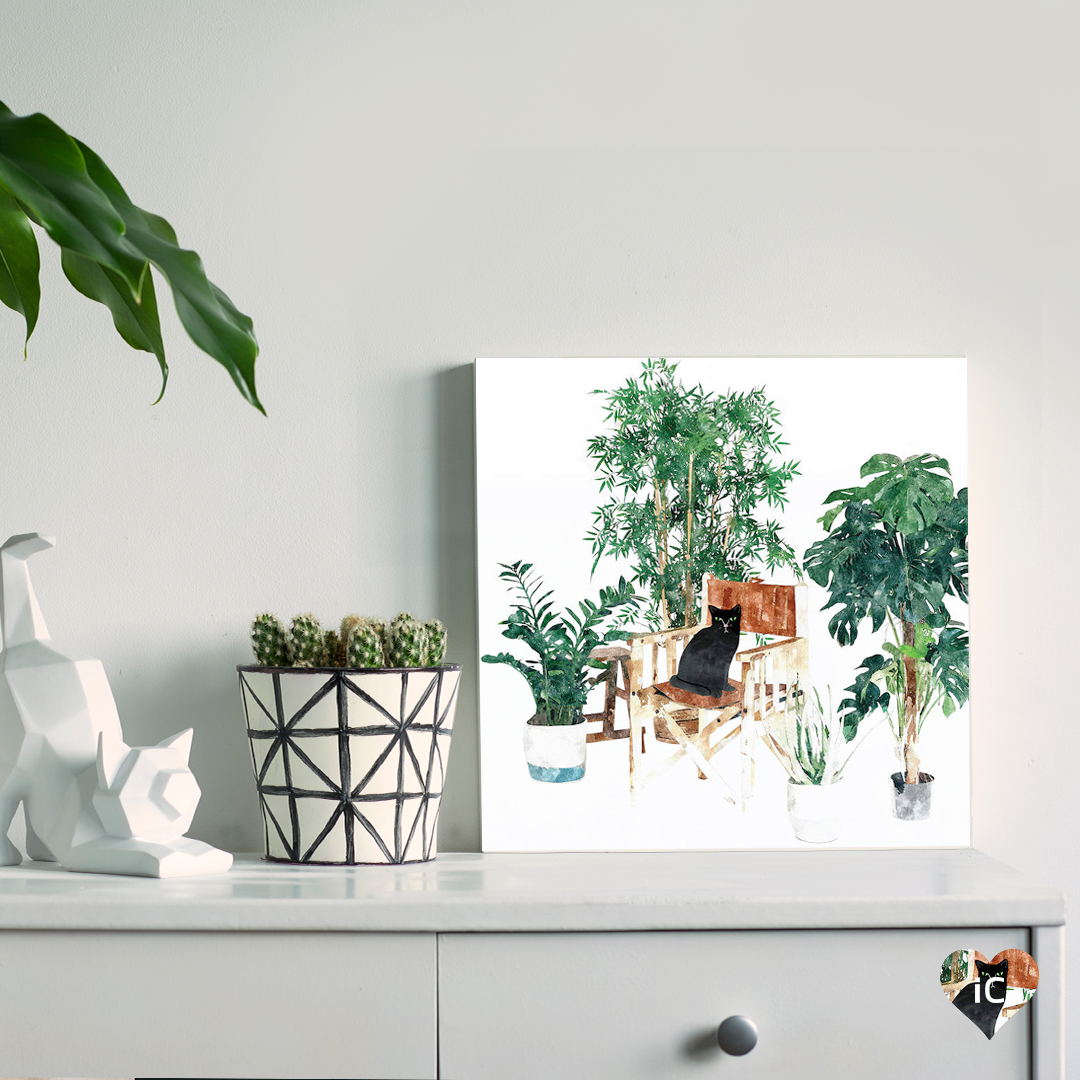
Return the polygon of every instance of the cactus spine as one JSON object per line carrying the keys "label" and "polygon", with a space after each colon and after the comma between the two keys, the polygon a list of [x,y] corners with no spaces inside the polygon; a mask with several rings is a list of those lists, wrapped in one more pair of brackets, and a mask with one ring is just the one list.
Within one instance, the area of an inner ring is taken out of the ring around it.
{"label": "cactus spine", "polygon": [[388,666],[397,668],[421,666],[425,662],[426,648],[426,636],[422,624],[411,615],[403,612],[394,619],[387,632],[388,639],[387,660]]}
{"label": "cactus spine", "polygon": [[423,623],[423,628],[426,638],[426,648],[423,662],[424,666],[437,666],[441,664],[445,655],[448,637],[447,632],[443,624],[436,618]]}
{"label": "cactus spine", "polygon": [[324,648],[324,636],[319,620],[312,614],[297,615],[292,621],[289,638],[290,652],[293,666],[302,667],[319,666]]}
{"label": "cactus spine", "polygon": [[279,620],[272,613],[266,612],[256,616],[251,629],[251,637],[254,654],[259,664],[265,666],[284,666],[288,665],[286,632]]}
{"label": "cactus spine", "polygon": [[346,644],[346,666],[350,668],[377,668],[383,666],[383,653],[382,638],[372,620],[362,620],[350,627]]}

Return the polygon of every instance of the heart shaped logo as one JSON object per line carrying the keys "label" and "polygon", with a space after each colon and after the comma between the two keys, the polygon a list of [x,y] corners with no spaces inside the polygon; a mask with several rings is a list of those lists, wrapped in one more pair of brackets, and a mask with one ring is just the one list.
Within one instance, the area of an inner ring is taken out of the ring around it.
{"label": "heart shaped logo", "polygon": [[1013,1016],[1031,1000],[1038,985],[1039,973],[1035,960],[1026,952],[1016,949],[1003,950],[988,961],[984,955],[974,950],[961,949],[953,952],[943,962],[940,975],[941,986],[950,1001],[990,1039]]}

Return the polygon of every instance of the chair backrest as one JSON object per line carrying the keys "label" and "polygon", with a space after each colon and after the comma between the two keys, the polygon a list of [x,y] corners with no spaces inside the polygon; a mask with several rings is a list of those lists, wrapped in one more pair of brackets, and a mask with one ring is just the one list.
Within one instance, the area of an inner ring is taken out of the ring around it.
{"label": "chair backrest", "polygon": [[710,625],[709,605],[726,610],[741,605],[741,631],[784,638],[804,636],[806,632],[806,585],[774,585],[758,581],[746,582],[724,581],[707,574],[703,577],[701,621],[703,625]]}

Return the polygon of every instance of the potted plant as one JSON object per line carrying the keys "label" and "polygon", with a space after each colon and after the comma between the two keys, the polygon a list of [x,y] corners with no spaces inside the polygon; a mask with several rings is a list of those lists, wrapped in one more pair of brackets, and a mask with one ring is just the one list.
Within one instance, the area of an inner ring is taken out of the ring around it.
{"label": "potted plant", "polygon": [[223,365],[246,400],[264,412],[255,391],[254,366],[258,351],[251,322],[205,274],[198,254],[179,247],[174,229],[164,218],[137,207],[99,156],[42,114],[18,117],[0,101],[0,301],[24,318],[27,342],[37,322],[40,296],[38,246],[31,223],[38,226],[60,246],[62,270],[78,292],[108,307],[119,335],[132,347],[155,354],[161,370],[163,395],[168,374],[151,265],[170,283],[181,324],[197,346]]}
{"label": "potted plant", "polygon": [[287,631],[272,613],[257,615],[251,633],[257,664],[237,666],[265,830],[266,858],[271,861],[346,864],[427,862],[436,856],[436,828],[461,666],[442,663],[448,635],[437,620],[422,623],[404,612],[389,623],[350,614],[336,630],[324,630],[312,614],[297,615]]}
{"label": "potted plant", "polygon": [[785,506],[787,485],[798,472],[798,462],[778,460],[785,443],[780,437],[779,412],[760,387],[745,393],[712,394],[699,386],[685,388],[677,378],[677,365],[662,358],[645,360],[639,376],[604,394],[607,431],[589,440],[588,449],[608,500],[594,512],[595,524],[589,534],[595,567],[605,553],[634,560],[634,579],[649,592],[653,607],[647,616],[655,630],[695,625],[702,578],[706,571],[723,580],[748,580],[763,564],[770,572],[782,566],[798,571],[798,561],[776,522],[761,519],[760,508]]}
{"label": "potted plant", "polygon": [[868,618],[875,633],[887,624],[892,640],[862,662],[849,698],[841,705],[854,721],[877,709],[891,713],[902,770],[892,775],[895,816],[909,821],[928,817],[934,776],[921,770],[917,743],[926,718],[938,708],[948,717],[967,701],[969,690],[968,638],[962,624],[953,617],[945,597],[968,603],[967,488],[954,492],[947,460],[926,453],[904,458],[878,453],[861,466],[860,478],[872,478],[866,485],[833,491],[824,501],[829,508],[820,520],[829,534],[808,548],[803,566],[812,580],[830,591],[825,608],[838,607],[829,622],[829,633],[842,645],[854,644],[861,624]]}
{"label": "potted plant", "polygon": [[817,688],[802,692],[796,683],[792,689],[794,720],[793,728],[766,724],[766,738],[788,775],[787,806],[790,820],[797,839],[812,843],[828,843],[839,838],[842,822],[840,783],[847,763],[870,730],[868,726],[863,728],[862,736],[856,739],[862,719],[849,711],[839,717],[834,713],[831,690],[827,688],[828,711],[824,708]]}
{"label": "potted plant", "polygon": [[584,712],[588,692],[602,676],[591,675],[592,669],[607,669],[606,661],[589,658],[597,646],[626,638],[626,630],[615,609],[624,608],[624,616],[636,611],[640,599],[623,577],[616,588],[602,588],[597,602],[583,600],[558,614],[553,609],[552,595],[531,563],[500,564],[500,579],[512,586],[517,596],[510,616],[502,622],[504,638],[522,641],[536,656],[525,661],[507,652],[482,657],[483,662],[508,664],[528,681],[536,711],[524,726],[523,742],[529,773],[534,780],[557,783],[578,780],[584,776],[586,746]]}

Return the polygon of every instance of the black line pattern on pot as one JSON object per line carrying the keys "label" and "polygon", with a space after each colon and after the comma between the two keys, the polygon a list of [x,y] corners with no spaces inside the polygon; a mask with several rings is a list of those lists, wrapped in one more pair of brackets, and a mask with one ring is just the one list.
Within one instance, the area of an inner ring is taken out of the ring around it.
{"label": "black line pattern on pot", "polygon": [[[245,723],[247,730],[251,732],[251,722],[249,710],[249,699],[253,699],[262,711],[272,720],[262,703],[254,693],[246,679],[243,672],[238,672],[241,689],[241,696],[245,713]],[[255,758],[255,742],[249,738],[249,747],[252,758],[253,772],[256,777],[257,783],[261,780],[259,765]],[[269,833],[268,814],[263,812],[264,840],[264,850],[269,852]],[[260,803],[264,802],[260,795]],[[281,839],[284,845],[284,838]]]}
{"label": "black line pattern on pot", "polygon": [[[355,827],[357,821],[387,862],[402,862],[419,834],[420,860],[433,856],[446,759],[439,738],[451,736],[452,728],[447,723],[459,686],[459,668],[381,671],[401,676],[397,717],[341,669],[313,670],[304,674],[327,676],[291,716],[286,717],[281,688],[281,670],[254,667],[249,669],[271,675],[275,699],[272,713],[241,670],[241,681],[253,766],[263,810],[266,839],[276,832],[289,862],[357,862]],[[303,749],[306,739],[335,738],[338,779],[331,776]],[[352,738],[376,737],[387,740],[359,780],[354,775]],[[336,727],[299,728],[297,724],[331,693],[335,694]],[[314,837],[303,838],[299,809],[301,800],[309,808],[304,817],[309,820],[313,801],[323,801],[330,812]],[[394,802],[392,850],[390,835],[382,835],[362,805]],[[340,822],[343,830],[345,859],[321,860],[312,858]],[[396,790],[376,792],[366,790],[395,753]],[[372,711],[386,723],[349,724],[349,713],[353,705]],[[269,729],[252,727],[249,695],[272,725]],[[279,756],[285,783],[267,783],[268,771]],[[321,789],[299,784],[298,767],[326,788]],[[422,766],[413,739],[426,737],[426,767]],[[290,828],[282,828],[279,802],[287,801]],[[409,698],[419,680],[426,680],[410,709]],[[449,694],[444,694],[444,675],[453,675]],[[260,763],[255,746],[268,743]]]}

